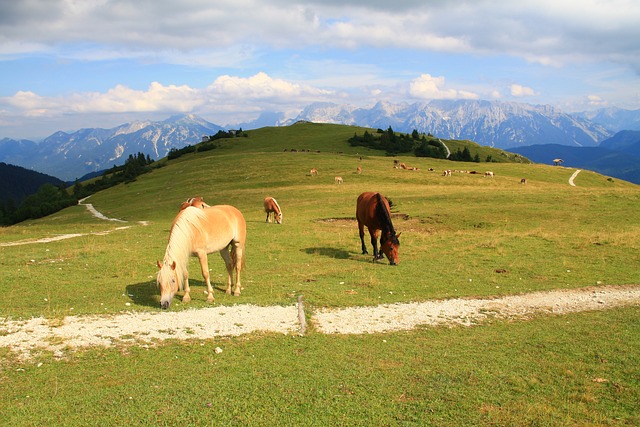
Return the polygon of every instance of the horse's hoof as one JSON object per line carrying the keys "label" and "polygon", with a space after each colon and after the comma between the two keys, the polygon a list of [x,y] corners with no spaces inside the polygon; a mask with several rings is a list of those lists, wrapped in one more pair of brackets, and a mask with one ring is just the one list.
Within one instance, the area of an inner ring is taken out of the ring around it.
{"label": "horse's hoof", "polygon": [[182,299],[183,304],[184,303],[187,303],[191,301],[191,297],[188,295],[184,295]]}
{"label": "horse's hoof", "polygon": [[209,296],[211,297],[208,297],[206,301],[209,303],[213,303],[215,302],[215,298],[213,296]]}
{"label": "horse's hoof", "polygon": [[232,294],[236,297],[240,296],[240,291],[237,291]]}

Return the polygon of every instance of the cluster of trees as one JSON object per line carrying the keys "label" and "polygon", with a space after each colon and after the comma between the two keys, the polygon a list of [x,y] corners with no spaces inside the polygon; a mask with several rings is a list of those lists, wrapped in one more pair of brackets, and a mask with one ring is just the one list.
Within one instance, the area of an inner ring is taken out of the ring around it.
{"label": "cluster of trees", "polygon": [[34,194],[27,196],[17,207],[12,199],[0,204],[0,225],[11,225],[29,219],[40,218],[49,215],[67,207],[77,204],[77,199],[68,193],[65,185],[56,186],[47,182]]}
{"label": "cluster of trees", "polygon": [[127,183],[135,181],[139,175],[143,174],[151,170],[151,166],[154,162],[149,155],[144,156],[144,153],[138,152],[137,155],[129,155],[123,166],[116,166],[104,171],[100,178],[89,183],[83,184],[77,180],[73,187],[73,196],[78,200],[97,192],[114,186],[120,183]]}
{"label": "cluster of trees", "polygon": [[365,130],[363,137],[356,134],[347,141],[353,146],[362,146],[385,151],[390,154],[398,154],[414,152],[416,148],[423,143],[427,144],[427,138],[423,133],[422,137],[415,129],[412,134],[396,134],[390,126],[386,131],[378,129],[375,135]]}
{"label": "cluster of trees", "polygon": [[240,137],[248,137],[248,133],[240,129],[236,131],[226,131],[220,130],[214,135],[203,138],[203,142],[197,146],[188,145],[180,149],[174,148],[170,149],[167,158],[170,160],[178,158],[186,154],[196,152],[203,152],[215,149],[220,147],[219,140]]}
{"label": "cluster of trees", "polygon": [[[378,129],[375,135],[365,130],[364,135],[360,136],[356,134],[348,140],[351,146],[362,146],[385,151],[391,155],[412,153],[418,157],[427,157],[443,159],[447,158],[447,150],[441,142],[430,134],[420,134],[416,129],[410,134],[396,134],[390,126],[386,131]],[[476,162],[480,162],[479,154],[472,156],[468,147],[451,153],[449,159],[455,161]],[[489,156],[486,161],[491,162],[491,156]]]}
{"label": "cluster of trees", "polygon": [[28,196],[18,205],[11,199],[0,204],[0,225],[10,225],[29,219],[37,219],[51,214],[70,206],[77,204],[77,201],[96,192],[116,185],[122,182],[132,182],[141,174],[148,172],[151,168],[153,161],[149,156],[139,152],[136,156],[130,155],[122,166],[116,166],[104,172],[101,178],[87,184],[83,184],[76,180],[71,193],[64,182],[58,186],[48,183],[42,185],[36,193]]}

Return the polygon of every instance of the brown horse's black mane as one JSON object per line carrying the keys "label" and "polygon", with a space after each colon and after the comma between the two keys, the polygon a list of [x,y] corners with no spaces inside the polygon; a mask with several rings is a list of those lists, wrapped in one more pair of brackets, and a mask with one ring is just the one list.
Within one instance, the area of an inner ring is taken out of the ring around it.
{"label": "brown horse's black mane", "polygon": [[384,197],[380,193],[376,193],[377,203],[376,209],[377,215],[381,220],[383,224],[383,236],[386,232],[390,232],[392,237],[396,235],[391,219],[391,215],[389,211],[386,207],[382,200]]}

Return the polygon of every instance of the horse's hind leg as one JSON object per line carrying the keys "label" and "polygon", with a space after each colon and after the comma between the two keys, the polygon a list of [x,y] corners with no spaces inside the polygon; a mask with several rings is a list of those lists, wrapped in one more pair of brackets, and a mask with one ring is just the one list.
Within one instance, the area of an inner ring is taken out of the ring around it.
{"label": "horse's hind leg", "polygon": [[[239,296],[242,288],[241,283],[241,273],[244,263],[244,245],[240,242],[235,241],[231,243],[231,272],[235,268],[236,274],[235,287],[233,292],[234,296]],[[230,274],[230,281],[231,279],[231,273]]]}
{"label": "horse's hind leg", "polygon": [[207,295],[207,302],[214,302],[215,299],[213,295],[213,289],[210,280],[210,275],[208,267],[208,260],[206,251],[200,251],[197,253],[200,263],[203,277],[206,281],[208,297]]}
{"label": "horse's hind leg", "polygon": [[225,263],[227,269],[228,275],[228,282],[226,292],[227,294],[231,294],[233,271],[234,264],[230,250],[230,246],[227,246],[220,251],[220,255],[221,255]]}
{"label": "horse's hind leg", "polygon": [[364,228],[364,224],[363,224],[359,221],[358,220],[359,234],[361,242],[362,254],[368,254],[368,252],[366,246],[364,242],[364,237],[365,233]]}

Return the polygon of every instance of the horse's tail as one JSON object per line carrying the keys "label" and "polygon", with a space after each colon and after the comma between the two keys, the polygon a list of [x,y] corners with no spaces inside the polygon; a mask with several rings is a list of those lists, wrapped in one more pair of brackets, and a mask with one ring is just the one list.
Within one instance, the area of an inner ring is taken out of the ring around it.
{"label": "horse's tail", "polygon": [[240,270],[244,270],[246,266],[246,255],[245,251],[247,247],[243,245],[242,250],[242,255],[238,261],[237,248],[235,244],[232,247],[231,252],[232,264],[237,267],[238,262],[240,262]]}

